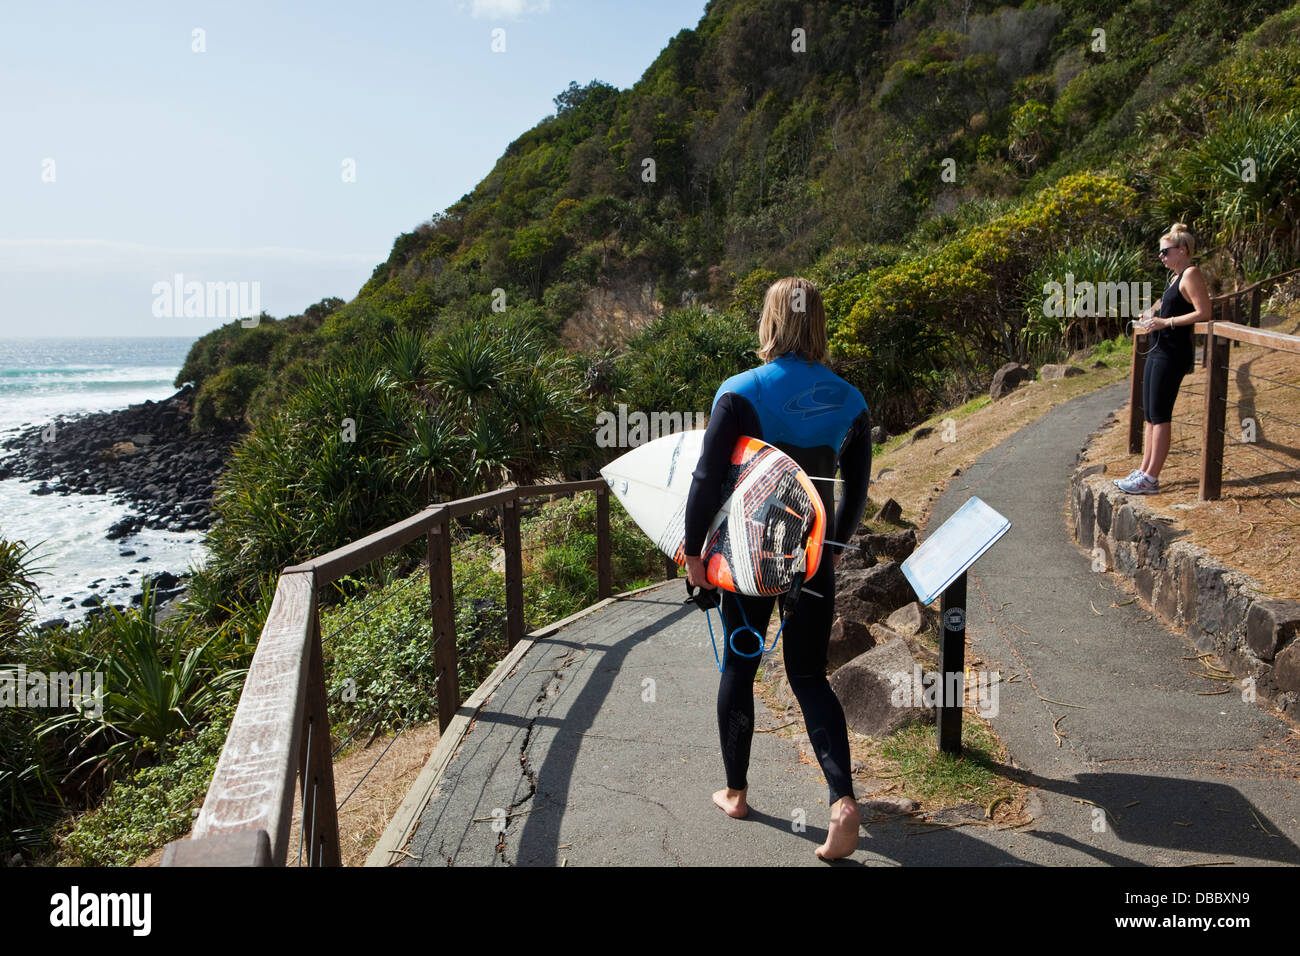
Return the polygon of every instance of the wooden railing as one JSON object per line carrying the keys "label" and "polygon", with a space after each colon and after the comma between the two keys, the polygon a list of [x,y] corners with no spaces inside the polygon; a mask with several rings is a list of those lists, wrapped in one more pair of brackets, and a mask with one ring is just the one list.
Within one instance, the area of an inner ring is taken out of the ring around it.
{"label": "wooden railing", "polygon": [[330,730],[319,618],[319,589],[426,536],[435,683],[440,730],[445,730],[460,706],[452,574],[452,520],[500,507],[506,591],[505,631],[512,649],[524,635],[524,616],[520,505],[528,498],[593,491],[597,494],[597,587],[600,600],[612,594],[608,486],[602,479],[506,489],[435,505],[363,539],[282,572],[233,721],[211,783],[189,839],[168,845],[161,865],[286,865],[296,795],[302,799],[302,832],[297,856],[306,865],[340,865],[340,856]]}
{"label": "wooden railing", "polygon": [[[1232,341],[1254,345],[1300,355],[1300,337],[1259,329],[1262,297],[1266,288],[1300,273],[1299,268],[1259,281],[1234,292],[1211,299],[1211,320],[1193,325],[1193,334],[1205,336],[1201,366],[1208,369],[1201,426],[1203,447],[1199,483],[1199,500],[1217,500],[1221,493],[1229,369],[1228,356]],[[1129,451],[1133,455],[1142,454],[1144,439],[1144,411],[1142,400],[1147,334],[1137,331],[1134,336],[1130,394]]]}

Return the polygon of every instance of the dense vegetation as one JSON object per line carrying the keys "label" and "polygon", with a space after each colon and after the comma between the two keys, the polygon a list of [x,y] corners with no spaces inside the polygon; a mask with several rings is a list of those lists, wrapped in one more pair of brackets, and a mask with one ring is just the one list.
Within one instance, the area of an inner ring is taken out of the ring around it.
{"label": "dense vegetation", "polygon": [[[1239,4],[1230,18],[1211,2],[1066,3],[1015,8],[973,3],[821,3],[798,9],[764,0],[711,3],[697,29],[679,32],[631,90],[574,83],[555,98],[556,112],[517,139],[473,192],[402,237],[352,301],[326,300],[287,320],[224,326],[197,342],[178,378],[199,384],[196,429],[233,417],[254,426],[221,484],[208,591],[251,601],[274,569],[354,539],[429,501],[547,477],[588,477],[612,451],[595,447],[596,413],[620,403],[645,411],[706,411],[719,381],[753,362],[754,329],[764,290],[779,274],[806,273],[825,293],[835,367],[865,392],[877,422],[893,432],[984,390],[990,371],[1009,359],[1045,361],[1117,334],[1129,316],[1068,303],[1059,316],[1043,307],[1047,282],[1148,282],[1157,297],[1165,273],[1152,254],[1157,236],[1177,217],[1197,231],[1214,281],[1226,286],[1278,270],[1300,256],[1300,96],[1292,80],[1300,63],[1300,8],[1267,1]],[[651,283],[660,303],[619,339],[590,333],[602,319],[594,296]],[[599,352],[564,348],[577,340],[605,342]]]}
{"label": "dense vegetation", "polygon": [[[1085,245],[1122,251],[1108,280],[1160,282],[1163,274],[1149,252],[1170,220],[1183,219],[1203,238],[1222,284],[1268,274],[1300,254],[1296,169],[1300,11],[1276,0],[1239,3],[1072,0],[1017,8],[973,1],[780,4],[774,0],[712,2],[696,29],[679,32],[631,90],[575,82],[555,98],[556,112],[516,139],[475,190],[398,240],[351,303],[325,302],[285,323],[265,322],[256,347],[237,324],[209,335],[180,376],[203,387],[216,415],[265,417],[316,361],[347,361],[353,344],[380,341],[396,328],[438,330],[489,315],[493,305],[533,319],[557,346],[562,335],[600,322],[590,292],[649,282],[668,313],[694,302],[744,327],[771,277],[798,272],[820,281],[838,319],[857,308],[858,317],[838,334],[836,355],[852,379],[877,399],[881,419],[896,431],[965,392],[988,370],[1037,348],[1071,348],[1066,326],[1025,328],[1043,294],[1027,282],[1044,262],[1070,269],[1064,255]],[[1077,229],[1054,224],[1049,206],[1071,173],[1077,199],[1119,185],[1131,191],[1122,221],[1108,221],[1100,207]],[[650,410],[660,395],[629,388],[618,398]],[[685,355],[691,346],[669,328],[653,338]],[[1246,157],[1255,163],[1251,182],[1240,175]],[[1036,220],[1023,235],[1015,216]]]}
{"label": "dense vegetation", "polygon": [[[0,722],[0,850],[41,856],[66,811],[103,803],[61,841],[65,859],[121,863],[186,830],[188,810],[204,787],[281,568],[355,539],[433,501],[554,477],[588,477],[614,450],[595,447],[596,414],[621,402],[641,411],[707,411],[718,382],[754,362],[755,325],[765,288],[781,274],[806,274],[824,291],[836,368],[866,393],[876,420],[895,432],[986,389],[988,372],[1009,359],[1043,361],[1117,334],[1127,316],[1043,308],[1047,282],[1163,282],[1155,239],[1175,218],[1192,226],[1214,283],[1224,288],[1298,264],[1300,236],[1300,4],[1252,0],[1227,6],[1207,0],[1079,0],[1010,6],[967,0],[783,3],[776,0],[713,0],[695,30],[681,30],[628,91],[594,80],[558,93],[555,112],[514,141],[475,190],[401,237],[351,302],[327,298],[294,317],[225,325],[196,342],[177,380],[197,383],[196,431],[233,419],[251,424],[219,485],[209,564],[193,578],[185,611],[160,627],[148,607],[39,640],[31,630],[31,575],[20,547],[0,545],[0,651],[34,669],[113,668],[121,689],[102,721],[3,710]],[[418,556],[404,555],[375,578],[342,582],[323,615],[328,630],[361,616],[370,627],[336,634],[327,646],[331,674],[358,673],[366,695],[388,701],[381,728],[429,717],[429,674],[414,635],[421,625]],[[535,516],[534,532],[549,542],[529,559],[528,607],[537,624],[592,600],[590,506],[560,503]],[[499,654],[501,599],[492,542],[467,524],[457,551],[457,631],[468,689]],[[624,587],[649,573],[643,540],[618,517],[616,579]],[[616,331],[602,321],[612,310],[626,313]],[[631,293],[650,287],[653,307]]]}

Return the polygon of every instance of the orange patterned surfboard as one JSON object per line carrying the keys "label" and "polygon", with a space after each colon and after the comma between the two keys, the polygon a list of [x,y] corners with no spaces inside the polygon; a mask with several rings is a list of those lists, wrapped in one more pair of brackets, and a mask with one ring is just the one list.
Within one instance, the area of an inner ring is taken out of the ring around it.
{"label": "orange patterned surfboard", "polygon": [[[704,553],[709,582],[723,589],[750,596],[781,594],[791,589],[797,575],[812,578],[820,563],[827,519],[822,501],[809,476],[786,453],[758,439],[743,436],[736,442],[723,488],[723,504],[709,526]],[[686,501],[702,444],[703,430],[674,433],[635,448],[600,471],[631,517],[668,557],[684,567],[684,518]]]}

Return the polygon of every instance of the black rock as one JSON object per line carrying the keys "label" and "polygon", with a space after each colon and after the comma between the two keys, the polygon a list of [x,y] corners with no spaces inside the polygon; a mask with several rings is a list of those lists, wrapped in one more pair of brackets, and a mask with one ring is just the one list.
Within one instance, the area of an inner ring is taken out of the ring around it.
{"label": "black rock", "polygon": [[1005,396],[1030,377],[1031,368],[1014,362],[1010,362],[1001,367],[994,376],[990,388],[990,397],[995,401]]}
{"label": "black rock", "polygon": [[901,508],[894,499],[890,498],[881,506],[878,516],[881,520],[894,524],[900,523],[901,519]]}
{"label": "black rock", "polygon": [[158,590],[163,590],[175,588],[179,582],[179,578],[171,572],[164,571],[153,575],[146,576],[145,580],[154,588]]}
{"label": "black rock", "polygon": [[122,538],[139,530],[141,523],[141,519],[137,516],[128,515],[111,525],[105,536],[110,540]]}
{"label": "black rock", "polygon": [[[189,385],[162,402],[147,402],[117,411],[56,420],[57,437],[54,442],[42,441],[41,433],[50,423],[27,424],[19,434],[3,442],[4,449],[19,452],[0,465],[0,477],[22,477],[39,483],[37,494],[108,493],[154,519],[137,521],[129,530],[119,529],[118,537],[144,526],[167,528],[170,522],[160,517],[159,505],[166,504],[171,518],[202,519],[204,528],[216,479],[242,428],[230,428],[208,435],[192,435],[189,426],[195,392]],[[133,455],[102,455],[119,441],[131,441],[137,449]],[[171,507],[174,502],[198,503],[187,509]]]}

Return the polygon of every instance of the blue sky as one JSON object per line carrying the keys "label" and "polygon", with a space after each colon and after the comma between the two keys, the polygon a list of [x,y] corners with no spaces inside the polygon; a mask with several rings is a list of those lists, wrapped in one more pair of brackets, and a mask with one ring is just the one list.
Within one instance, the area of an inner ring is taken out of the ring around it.
{"label": "blue sky", "polygon": [[[470,192],[512,140],[554,110],[552,98],[573,80],[631,87],[674,34],[699,23],[705,0],[657,0],[653,3],[576,0],[426,0],[422,2],[56,2],[4,2],[0,14],[0,335],[199,335],[224,322],[220,317],[166,316],[156,283],[223,282],[255,283],[262,308],[276,316],[291,314],[328,295],[350,299],[388,253],[393,239]],[[492,52],[493,29],[504,29],[505,52]],[[343,181],[347,160],[355,163],[355,182]]]}

